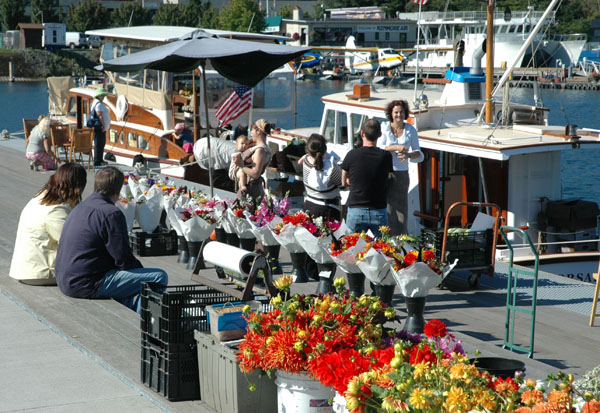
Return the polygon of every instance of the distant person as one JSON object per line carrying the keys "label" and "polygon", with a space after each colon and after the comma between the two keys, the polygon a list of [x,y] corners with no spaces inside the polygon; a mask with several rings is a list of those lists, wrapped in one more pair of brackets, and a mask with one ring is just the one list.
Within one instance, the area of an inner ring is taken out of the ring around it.
{"label": "distant person", "polygon": [[133,254],[129,244],[127,227],[125,216],[115,205],[124,181],[124,174],[115,167],[110,166],[100,170],[96,175],[94,193],[76,207],[66,220],[62,233],[57,255],[55,267],[57,284],[62,292],[69,297],[95,299],[112,298],[140,313],[140,294],[142,282],[152,282],[167,285],[168,277],[164,270],[153,268],[143,268],[142,264]]}
{"label": "distant person", "polygon": [[385,111],[388,122],[382,123],[382,135],[377,142],[378,147],[392,153],[393,157],[393,172],[390,176],[387,203],[388,223],[391,229],[391,235],[407,234],[409,176],[408,167],[408,162],[420,162],[425,158],[420,149],[417,130],[405,120],[409,117],[409,104],[404,100],[394,100],[388,104]]}
{"label": "distant person", "polygon": [[369,119],[363,125],[361,129],[362,146],[349,151],[342,163],[342,184],[351,188],[347,203],[348,207],[346,221],[347,226],[354,232],[358,232],[371,230],[374,235],[380,236],[379,227],[388,223],[386,209],[386,202],[388,191],[388,179],[392,170],[392,156],[390,152],[381,149],[376,146],[377,140],[381,134],[380,123],[374,119]]}
{"label": "distant person", "polygon": [[229,173],[229,177],[235,184],[234,188],[236,192],[240,190],[244,192],[246,191],[247,176],[243,173],[242,168],[237,165],[236,162],[238,157],[242,157],[244,153],[248,148],[249,141],[246,135],[240,135],[235,139],[236,147],[236,152],[232,154],[232,159],[230,165]]}
{"label": "distant person", "polygon": [[309,138],[306,144],[306,155],[301,158],[299,162],[302,164],[303,172],[303,181],[306,193],[303,209],[308,212],[311,216],[340,220],[340,191],[342,171],[332,156],[327,151],[327,144],[323,136],[318,134],[312,134]]}
{"label": "distant person", "polygon": [[174,128],[175,132],[172,135],[176,143],[181,146],[186,153],[193,153],[194,144],[194,140],[192,132],[185,123],[177,123]]}
{"label": "distant person", "polygon": [[105,143],[106,143],[106,133],[109,129],[111,123],[109,110],[102,100],[109,94],[103,87],[96,89],[90,112],[90,117],[94,120],[93,124],[94,132],[94,166],[97,167],[108,165],[103,159]]}
{"label": "distant person", "polygon": [[251,126],[251,135],[255,145],[246,151],[251,153],[237,158],[236,165],[240,167],[243,173],[249,178],[244,192],[238,191],[238,197],[242,197],[248,194],[254,199],[260,201],[264,195],[264,180],[262,176],[270,161],[271,157],[271,152],[267,145],[266,141],[267,135],[272,131],[272,125],[263,119],[259,119]]}
{"label": "distant person", "polygon": [[50,118],[40,115],[38,124],[33,128],[30,134],[26,151],[26,157],[30,162],[30,170],[36,170],[41,165],[44,171],[53,170],[57,170],[57,165],[60,161],[51,149],[50,136]]}
{"label": "distant person", "polygon": [[86,170],[82,165],[75,163],[65,163],[52,175],[42,189],[25,206],[20,216],[9,274],[10,277],[26,284],[35,285],[56,285],[54,266],[62,229],[67,217],[74,207],[81,202],[81,196],[86,186],[87,176]]}

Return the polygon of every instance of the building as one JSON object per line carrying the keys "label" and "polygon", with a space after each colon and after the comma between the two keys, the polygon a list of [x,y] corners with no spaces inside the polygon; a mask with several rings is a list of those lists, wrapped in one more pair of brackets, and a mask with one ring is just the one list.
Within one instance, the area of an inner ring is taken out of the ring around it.
{"label": "building", "polygon": [[345,46],[347,38],[351,35],[355,36],[358,47],[382,47],[403,48],[412,47],[416,42],[417,29],[415,20],[386,19],[383,9],[376,7],[350,8],[340,9],[327,9],[324,20],[304,19],[302,10],[297,6],[291,19],[282,19],[278,32],[272,25],[268,28],[270,33],[275,33],[291,37],[297,41],[291,44],[306,46]]}
{"label": "building", "polygon": [[42,38],[44,27],[42,24],[24,23],[20,23],[16,26],[20,33],[20,48],[25,48],[42,49]]}

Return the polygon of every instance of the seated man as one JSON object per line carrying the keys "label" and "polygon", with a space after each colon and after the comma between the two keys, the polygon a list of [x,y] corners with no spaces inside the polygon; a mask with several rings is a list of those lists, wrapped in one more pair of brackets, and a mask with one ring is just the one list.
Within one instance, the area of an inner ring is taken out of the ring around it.
{"label": "seated man", "polygon": [[167,286],[168,276],[162,269],[144,268],[139,260],[133,255],[128,239],[128,232],[125,216],[114,204],[118,199],[121,188],[124,182],[124,175],[119,169],[109,166],[99,171],[96,175],[94,193],[76,207],[67,218],[62,231],[55,264],[55,272],[58,286],[63,293],[71,297],[92,299],[112,298],[140,313],[140,294],[142,282],[154,282]]}

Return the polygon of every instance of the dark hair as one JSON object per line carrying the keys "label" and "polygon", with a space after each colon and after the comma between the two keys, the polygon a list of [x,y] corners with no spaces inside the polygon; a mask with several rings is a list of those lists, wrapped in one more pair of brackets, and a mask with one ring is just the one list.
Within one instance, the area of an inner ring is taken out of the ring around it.
{"label": "dark hair", "polygon": [[246,126],[238,125],[235,129],[233,135],[233,140],[237,140],[237,138],[241,135],[248,135],[248,129]]}
{"label": "dark hair", "polygon": [[67,203],[74,207],[80,202],[87,182],[87,174],[85,169],[82,165],[75,163],[65,163],[59,167],[57,171],[52,175],[42,189],[35,195],[45,194],[39,203],[50,206],[54,205],[58,205],[62,203]]}
{"label": "dark hair", "polygon": [[399,106],[401,107],[404,113],[406,119],[408,119],[410,111],[408,103],[406,100],[392,100],[387,106],[385,110],[385,114],[387,119],[392,122],[392,114],[394,107]]}
{"label": "dark hair", "polygon": [[310,156],[314,158],[314,167],[317,171],[321,171],[323,168],[323,158],[327,150],[327,144],[323,136],[319,134],[313,133],[308,139],[306,146],[306,151]]}
{"label": "dark hair", "polygon": [[272,124],[267,122],[263,119],[259,119],[252,124],[252,128],[257,130],[264,134],[264,135],[268,135],[271,131],[273,129],[273,125]]}
{"label": "dark hair", "polygon": [[366,139],[371,142],[375,142],[381,135],[381,128],[379,122],[375,119],[368,119],[362,126],[361,130],[364,134]]}
{"label": "dark hair", "polygon": [[119,194],[124,182],[124,173],[119,169],[111,165],[100,170],[96,175],[94,191],[106,197],[110,197]]}

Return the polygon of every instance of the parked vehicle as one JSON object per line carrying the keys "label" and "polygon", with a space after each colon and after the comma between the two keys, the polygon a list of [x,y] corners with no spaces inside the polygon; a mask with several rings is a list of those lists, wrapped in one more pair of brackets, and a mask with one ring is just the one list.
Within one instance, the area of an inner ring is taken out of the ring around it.
{"label": "parked vehicle", "polygon": [[50,50],[55,50],[66,46],[66,25],[62,23],[43,23],[44,30],[42,34],[42,48]]}
{"label": "parked vehicle", "polygon": [[77,47],[81,47],[82,48],[87,47],[87,42],[85,34],[81,32],[66,32],[66,46],[71,47],[69,48],[73,49]]}
{"label": "parked vehicle", "polygon": [[101,36],[93,35],[88,35],[87,38],[87,43],[90,49],[95,48],[99,48],[101,47],[103,38]]}

